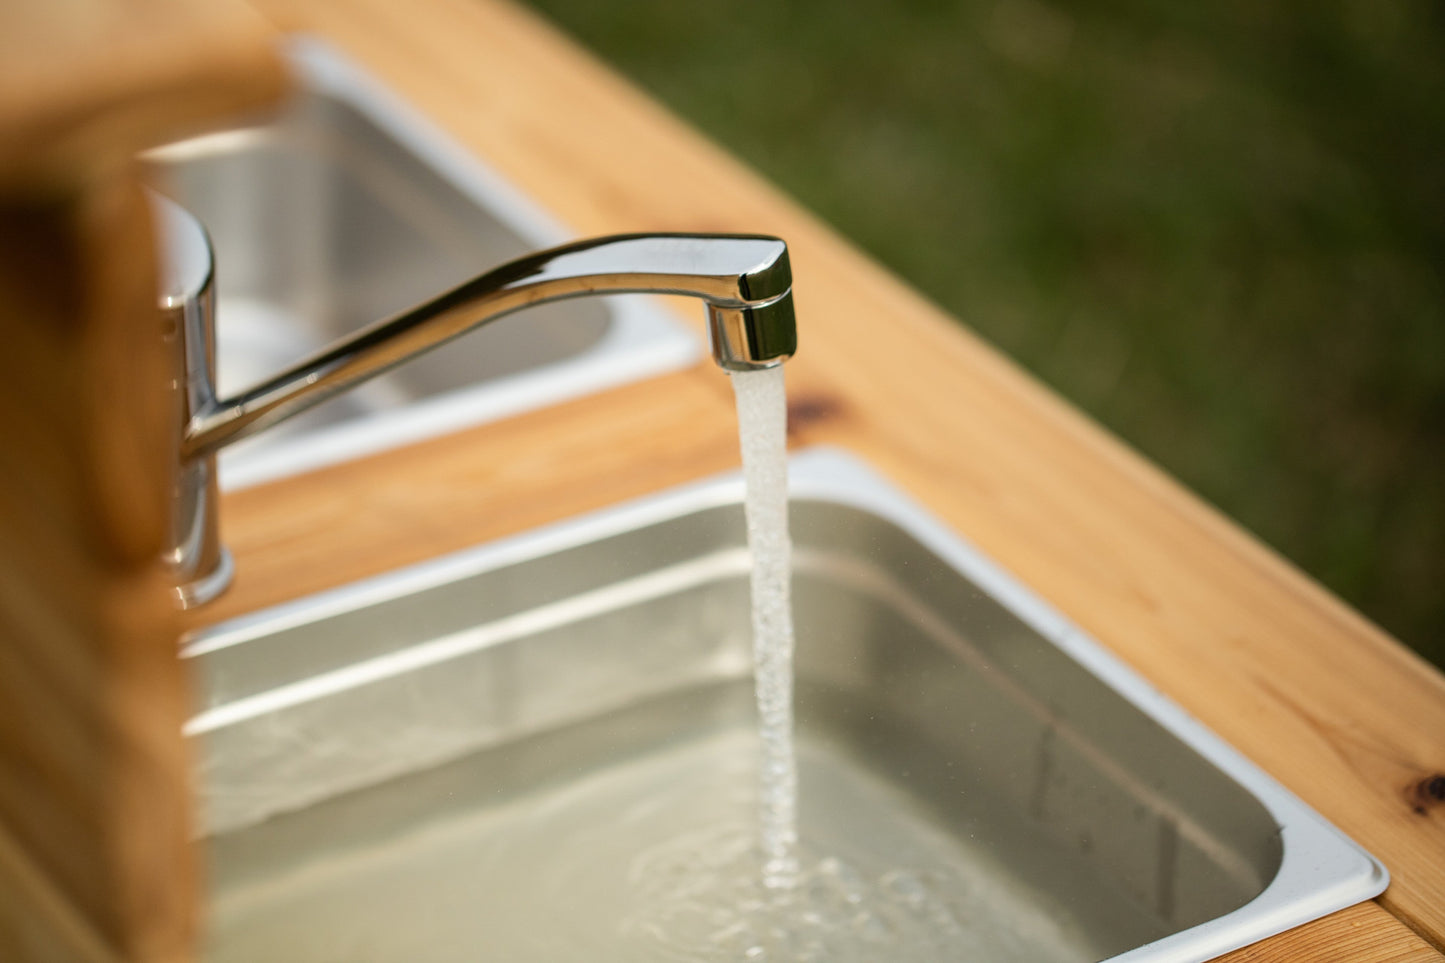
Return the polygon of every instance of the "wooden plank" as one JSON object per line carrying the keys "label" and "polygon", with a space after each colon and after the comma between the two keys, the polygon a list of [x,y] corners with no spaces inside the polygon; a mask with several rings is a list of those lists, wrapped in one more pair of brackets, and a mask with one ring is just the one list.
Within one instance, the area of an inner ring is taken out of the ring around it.
{"label": "wooden plank", "polygon": [[[276,22],[326,34],[583,233],[670,229],[772,231],[794,247],[802,348],[789,370],[795,405],[806,414],[797,441],[837,443],[860,453],[1385,861],[1395,877],[1383,904],[1436,944],[1445,943],[1445,804],[1432,790],[1445,770],[1445,678],[1048,391],[536,18],[508,4],[470,0],[421,0],[402,10],[380,0],[362,0],[344,7],[305,0],[258,0]],[[615,458],[603,456],[619,427],[592,412],[597,400],[569,406],[554,425],[529,422],[543,437],[512,435],[500,427],[468,434],[465,444],[505,462],[537,466],[532,476],[481,476],[461,460],[445,469],[487,479],[477,495],[502,514],[541,518],[532,493],[545,491],[553,518],[588,500],[579,488],[599,484],[614,492],[641,490],[675,474],[648,467],[687,431],[630,438]],[[406,456],[359,465],[337,492],[350,501],[375,478],[398,479]],[[262,509],[241,495],[226,506],[241,541]],[[547,471],[573,464],[573,447],[597,472],[558,479]],[[270,560],[272,585],[288,581],[286,561]],[[450,505],[413,520],[418,527],[440,524]],[[623,407],[644,418],[646,385]],[[670,382],[656,386],[654,405],[670,404]],[[281,546],[254,539],[247,544],[256,555]],[[263,498],[288,498],[281,484]]]}
{"label": "wooden plank", "polygon": [[177,630],[161,555],[167,523],[168,470],[164,452],[175,419],[169,416],[166,353],[156,306],[148,217],[138,187],[111,182],[88,186],[69,201],[0,206],[0,426],[0,751],[0,958],[22,960],[77,959],[167,960],[184,958],[193,930],[194,877],[188,839],[187,762],[177,729],[188,704],[174,649]]}
{"label": "wooden plank", "polygon": [[1308,961],[1312,963],[1437,963],[1444,958],[1421,938],[1401,925],[1394,917],[1373,902],[1367,902],[1221,957],[1219,963],[1285,963],[1289,961]]}
{"label": "wooden plank", "polygon": [[217,110],[261,105],[281,88],[282,76],[264,22],[243,6],[164,0],[75,0],[66,3],[8,4],[0,12],[0,361],[0,960],[178,961],[192,958],[198,884],[190,838],[189,761],[179,730],[191,704],[176,651],[179,627],[161,554],[167,544],[168,504],[179,411],[172,387],[171,345],[157,307],[156,266],[147,202],[128,171],[132,152],[162,137],[186,133]]}

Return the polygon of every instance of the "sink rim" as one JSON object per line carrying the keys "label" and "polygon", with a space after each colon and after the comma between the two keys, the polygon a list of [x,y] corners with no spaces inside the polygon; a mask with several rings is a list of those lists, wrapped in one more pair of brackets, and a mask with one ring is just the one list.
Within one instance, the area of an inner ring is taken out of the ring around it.
{"label": "sink rim", "polygon": [[[790,495],[840,504],[872,513],[893,524],[980,587],[1021,620],[1251,794],[1278,824],[1283,846],[1279,868],[1260,894],[1240,908],[1110,958],[1117,963],[1181,963],[1210,959],[1378,895],[1390,882],[1384,865],[1300,799],[1172,701],[1025,586],[855,456],[837,448],[811,448],[790,458]],[[182,654],[193,659],[274,632],[369,604],[398,597],[714,507],[738,503],[744,493],[741,472],[731,472],[569,519],[227,621],[189,637]],[[206,729],[204,712],[187,727],[192,733]]]}

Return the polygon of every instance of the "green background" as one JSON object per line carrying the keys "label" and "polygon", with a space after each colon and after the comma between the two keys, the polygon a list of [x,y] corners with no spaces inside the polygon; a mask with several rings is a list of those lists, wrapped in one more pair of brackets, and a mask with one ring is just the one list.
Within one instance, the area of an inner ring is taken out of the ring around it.
{"label": "green background", "polygon": [[537,8],[1139,449],[1422,654],[1445,666],[1445,276],[1445,4],[1415,0],[1046,2],[1039,0],[873,3],[814,0],[533,0]]}

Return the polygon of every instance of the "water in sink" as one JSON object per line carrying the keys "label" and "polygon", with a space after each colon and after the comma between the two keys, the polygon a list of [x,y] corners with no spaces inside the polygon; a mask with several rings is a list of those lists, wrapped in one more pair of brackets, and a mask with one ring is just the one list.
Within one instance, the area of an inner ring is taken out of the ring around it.
{"label": "water in sink", "polygon": [[821,728],[799,730],[803,870],[784,895],[763,886],[756,851],[757,771],[761,752],[749,684],[740,681],[659,700],[280,817],[219,841],[217,857],[229,865],[232,882],[214,908],[212,963],[259,960],[441,963],[465,959],[523,961],[775,961],[980,960],[1081,961],[1095,959],[1068,913],[1003,871],[986,847],[975,847]]}

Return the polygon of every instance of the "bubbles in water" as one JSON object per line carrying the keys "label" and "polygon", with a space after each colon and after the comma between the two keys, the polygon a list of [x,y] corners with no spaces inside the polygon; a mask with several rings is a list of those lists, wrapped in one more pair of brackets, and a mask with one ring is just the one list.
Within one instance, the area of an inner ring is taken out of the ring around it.
{"label": "bubbles in water", "polygon": [[819,857],[800,847],[796,885],[783,890],[766,887],[758,870],[763,857],[752,841],[752,828],[740,822],[672,839],[639,855],[633,866],[637,913],[621,922],[622,934],[658,948],[665,959],[708,961],[861,961],[887,958],[925,961],[955,959],[962,931],[947,900],[967,891],[951,874],[935,868],[923,871],[900,868],[868,871],[832,855]]}
{"label": "bubbles in water", "polygon": [[927,897],[924,885],[915,875],[902,871],[891,871],[883,876],[880,881],[884,891],[901,903],[915,908],[921,906]]}

